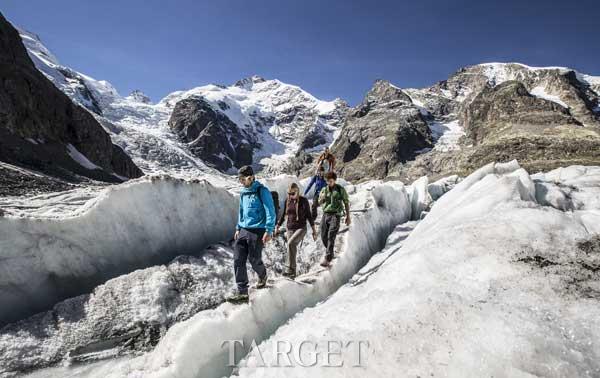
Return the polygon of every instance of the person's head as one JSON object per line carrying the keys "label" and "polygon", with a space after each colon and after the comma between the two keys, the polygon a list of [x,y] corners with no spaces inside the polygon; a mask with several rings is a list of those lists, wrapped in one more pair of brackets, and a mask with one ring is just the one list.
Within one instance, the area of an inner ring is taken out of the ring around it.
{"label": "person's head", "polygon": [[325,147],[324,153],[327,154],[329,153],[329,147]]}
{"label": "person's head", "polygon": [[300,193],[299,186],[295,183],[291,183],[288,188],[287,194],[289,199],[297,199],[299,196],[299,191]]}
{"label": "person's head", "polygon": [[328,172],[325,177],[326,180],[329,187],[333,187],[336,184],[337,176],[335,172]]}
{"label": "person's head", "polygon": [[243,186],[247,188],[251,186],[254,181],[254,172],[252,167],[250,166],[242,166],[238,171],[238,177],[239,181]]}
{"label": "person's head", "polygon": [[322,166],[321,165],[317,171],[317,175],[321,177],[323,177],[325,173],[324,167]]}

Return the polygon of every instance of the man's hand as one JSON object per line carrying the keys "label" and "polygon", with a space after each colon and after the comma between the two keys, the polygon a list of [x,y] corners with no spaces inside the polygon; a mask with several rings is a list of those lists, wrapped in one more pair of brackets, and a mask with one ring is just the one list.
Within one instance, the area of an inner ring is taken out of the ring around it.
{"label": "man's hand", "polygon": [[279,227],[278,225],[275,229],[274,234],[274,236],[278,236],[279,232]]}
{"label": "man's hand", "polygon": [[234,240],[236,240],[240,237],[239,236],[240,231],[238,230],[237,229],[234,235]]}
{"label": "man's hand", "polygon": [[346,216],[346,220],[345,222],[347,226],[350,226],[351,224],[351,216],[349,214]]}
{"label": "man's hand", "polygon": [[266,234],[264,234],[262,239],[263,243],[263,244],[267,244],[272,238],[272,235],[267,232],[264,233]]}

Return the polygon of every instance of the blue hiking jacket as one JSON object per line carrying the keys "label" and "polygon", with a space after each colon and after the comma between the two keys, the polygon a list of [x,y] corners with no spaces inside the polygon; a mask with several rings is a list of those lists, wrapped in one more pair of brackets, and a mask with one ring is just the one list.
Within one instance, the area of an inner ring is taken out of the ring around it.
{"label": "blue hiking jacket", "polygon": [[276,218],[274,205],[272,196],[268,188],[259,182],[255,180],[249,188],[243,188],[240,194],[240,201],[237,228],[238,230],[242,228],[259,229],[263,228],[270,234],[274,232]]}
{"label": "blue hiking jacket", "polygon": [[304,195],[306,196],[312,187],[314,184],[315,186],[315,190],[314,197],[318,199],[320,191],[327,185],[327,184],[324,178],[319,176],[320,175],[314,175],[311,179],[308,186],[305,190]]}

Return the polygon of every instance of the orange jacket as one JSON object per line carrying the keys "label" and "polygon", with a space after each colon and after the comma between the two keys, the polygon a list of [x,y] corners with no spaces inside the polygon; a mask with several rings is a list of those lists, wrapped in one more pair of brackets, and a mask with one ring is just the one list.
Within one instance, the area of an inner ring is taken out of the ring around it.
{"label": "orange jacket", "polygon": [[317,162],[317,167],[319,167],[325,159],[326,160],[329,162],[330,171],[333,171],[335,168],[335,157],[333,154],[329,153],[322,153],[319,157],[318,161]]}

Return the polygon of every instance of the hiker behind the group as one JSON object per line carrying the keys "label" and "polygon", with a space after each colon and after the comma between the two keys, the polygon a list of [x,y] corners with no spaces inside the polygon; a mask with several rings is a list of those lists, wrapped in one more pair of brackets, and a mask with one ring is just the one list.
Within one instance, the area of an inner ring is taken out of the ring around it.
{"label": "hiker behind the group", "polygon": [[322,166],[325,172],[325,173],[332,172],[334,172],[335,168],[335,156],[329,151],[329,147],[325,147],[325,148],[324,152],[320,155],[317,161],[317,169],[321,168]]}
{"label": "hiker behind the group", "polygon": [[323,215],[320,226],[321,232],[321,238],[323,243],[326,248],[326,254],[321,262],[321,266],[328,267],[334,256],[334,252],[335,240],[340,227],[341,216],[345,213],[346,217],[345,222],[347,226],[350,226],[351,220],[349,206],[349,198],[345,189],[340,185],[336,183],[337,175],[333,172],[328,172],[325,177],[328,185],[320,191],[319,202],[323,208]]}
{"label": "hiker behind the group", "polygon": [[298,245],[304,238],[307,232],[307,222],[311,225],[313,239],[317,240],[317,234],[309,203],[306,197],[301,196],[299,187],[296,183],[292,183],[289,187],[282,215],[275,230],[275,235],[279,234],[279,229],[287,217],[286,231],[287,247],[287,260],[286,258],[287,271],[282,274],[293,279],[296,275],[296,258]]}
{"label": "hiker behind the group", "polygon": [[316,174],[312,177],[307,187],[304,192],[305,197],[309,193],[313,185],[315,186],[315,189],[311,208],[312,218],[315,221],[317,217],[317,211],[319,204],[319,195],[321,191],[327,184],[324,177],[324,167],[319,167]]}
{"label": "hiker behind the group", "polygon": [[252,167],[244,166],[238,172],[238,178],[243,187],[240,194],[238,221],[236,228],[234,251],[234,272],[238,292],[227,299],[232,302],[248,302],[248,278],[246,264],[248,259],[253,269],[258,275],[257,288],[262,288],[266,286],[267,278],[267,272],[262,260],[262,249],[264,244],[271,240],[274,231],[276,214],[272,195],[268,188],[255,179]]}

